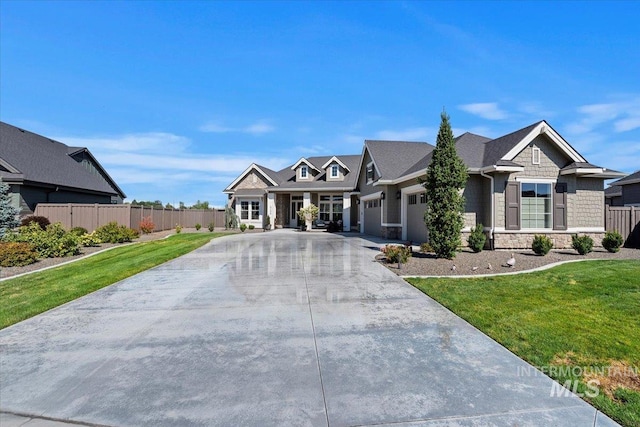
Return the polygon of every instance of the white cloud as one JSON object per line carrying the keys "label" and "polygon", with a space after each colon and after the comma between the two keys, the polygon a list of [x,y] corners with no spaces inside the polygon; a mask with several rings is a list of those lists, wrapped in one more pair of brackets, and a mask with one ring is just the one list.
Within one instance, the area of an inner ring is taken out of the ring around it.
{"label": "white cloud", "polygon": [[640,128],[640,114],[634,117],[628,117],[624,119],[618,120],[614,122],[614,128],[616,132],[624,132]]}
{"label": "white cloud", "polygon": [[460,105],[458,108],[471,114],[473,114],[485,119],[492,120],[501,120],[507,118],[508,114],[504,111],[500,109],[497,103],[473,103],[469,104]]}
{"label": "white cloud", "polygon": [[433,129],[428,127],[416,127],[400,130],[384,130],[380,131],[376,134],[376,138],[383,140],[408,141],[420,141],[428,139],[434,139],[438,132]]}
{"label": "white cloud", "polygon": [[273,156],[269,157],[259,157],[250,154],[242,155],[222,155],[194,152],[190,139],[170,133],[150,132],[103,137],[56,137],[55,139],[69,145],[87,147],[130,198],[174,201],[179,200],[188,201],[190,197],[219,202],[223,200],[222,189],[231,182],[253,162],[278,170],[290,163],[290,159]]}
{"label": "white cloud", "polygon": [[611,102],[584,105],[577,108],[579,118],[566,126],[568,132],[579,135],[588,133],[599,127],[611,127],[611,130],[617,133],[627,132],[635,129],[640,128],[640,96],[627,96],[621,99]]}
{"label": "white cloud", "polygon": [[199,131],[210,133],[245,133],[257,136],[275,131],[277,129],[266,120],[260,120],[245,126],[237,127],[230,127],[214,121],[208,122],[199,127]]}

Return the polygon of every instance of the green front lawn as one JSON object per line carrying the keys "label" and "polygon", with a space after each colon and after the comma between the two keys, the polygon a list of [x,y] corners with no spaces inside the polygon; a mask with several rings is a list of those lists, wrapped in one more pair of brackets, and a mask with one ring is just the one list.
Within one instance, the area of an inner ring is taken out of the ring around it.
{"label": "green front lawn", "polygon": [[0,329],[6,327],[131,276],[192,251],[225,233],[186,233],[175,235],[165,239],[119,247],[67,265],[0,282]]}
{"label": "green front lawn", "polygon": [[[562,265],[546,271],[519,275],[464,279],[408,279],[409,282],[525,360],[538,367],[562,384],[569,380],[579,380],[578,392],[591,391],[585,388],[586,380],[595,378],[581,375],[590,366],[598,375],[612,365],[617,368],[610,371],[622,373],[618,378],[595,377],[601,385],[606,385],[611,398],[601,389],[595,397],[584,396],[586,400],[625,426],[640,426],[640,381],[637,376],[640,366],[640,261],[627,261],[592,261]],[[557,369],[569,366],[574,373],[567,374],[567,369]]]}

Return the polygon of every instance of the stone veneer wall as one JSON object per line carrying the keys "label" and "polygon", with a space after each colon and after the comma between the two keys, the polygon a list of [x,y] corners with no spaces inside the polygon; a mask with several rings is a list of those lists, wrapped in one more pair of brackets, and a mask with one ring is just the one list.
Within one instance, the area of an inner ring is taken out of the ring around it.
{"label": "stone veneer wall", "polygon": [[[530,249],[535,235],[538,234],[544,234],[552,240],[553,244],[553,249],[572,249],[572,236],[576,233],[494,233],[494,239],[495,249]],[[604,233],[577,233],[581,236],[586,234],[593,239],[594,247],[601,247],[601,242],[604,236]]]}
{"label": "stone veneer wall", "polygon": [[276,210],[275,227],[282,228],[288,225],[289,198],[289,194],[276,194]]}
{"label": "stone veneer wall", "polygon": [[390,239],[401,239],[402,237],[402,227],[383,227],[381,228],[382,236],[383,238]]}

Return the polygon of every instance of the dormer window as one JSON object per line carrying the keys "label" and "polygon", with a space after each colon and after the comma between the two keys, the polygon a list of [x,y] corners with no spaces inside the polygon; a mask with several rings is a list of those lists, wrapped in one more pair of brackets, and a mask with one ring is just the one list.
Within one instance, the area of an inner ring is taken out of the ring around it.
{"label": "dormer window", "polygon": [[307,166],[301,166],[300,169],[300,178],[302,179],[306,179],[308,176],[308,170]]}
{"label": "dormer window", "polygon": [[366,168],[366,175],[367,183],[371,183],[373,181],[374,177],[374,172],[373,163],[369,163]]}
{"label": "dormer window", "polygon": [[330,177],[333,178],[338,178],[339,176],[339,166],[334,164],[331,167]]}

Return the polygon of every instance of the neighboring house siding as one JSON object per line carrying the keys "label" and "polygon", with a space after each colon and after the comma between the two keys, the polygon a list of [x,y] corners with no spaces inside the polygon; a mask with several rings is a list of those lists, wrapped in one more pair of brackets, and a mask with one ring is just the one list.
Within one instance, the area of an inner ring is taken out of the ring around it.
{"label": "neighboring house siding", "polygon": [[622,196],[616,196],[612,197],[607,197],[606,199],[606,203],[613,207],[624,206],[623,200]]}
{"label": "neighboring house siding", "polygon": [[629,184],[622,186],[622,204],[625,205],[636,205],[636,206],[640,205],[640,183],[636,183],[634,184]]}
{"label": "neighboring house siding", "polygon": [[24,185],[15,185],[11,187],[14,192],[14,198],[19,197],[20,216],[33,214],[38,203],[94,203],[107,204],[111,203],[111,196],[105,195],[98,195],[75,192],[67,191],[53,191],[53,189],[45,189],[40,187],[36,187]]}
{"label": "neighboring house siding", "polygon": [[241,189],[266,188],[269,187],[268,180],[259,173],[253,170],[247,174],[233,189]]}

